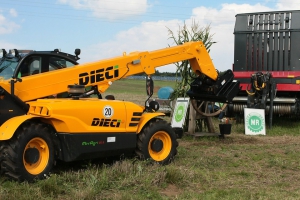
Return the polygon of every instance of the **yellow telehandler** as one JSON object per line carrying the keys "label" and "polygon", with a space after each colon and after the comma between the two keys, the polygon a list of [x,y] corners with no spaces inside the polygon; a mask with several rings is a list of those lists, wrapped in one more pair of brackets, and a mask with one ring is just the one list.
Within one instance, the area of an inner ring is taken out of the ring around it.
{"label": "yellow telehandler", "polygon": [[[233,81],[233,74],[230,69],[220,77],[207,51],[202,42],[190,42],[181,45],[148,52],[134,52],[117,57],[84,64],[77,64],[80,53],[79,49],[75,49],[75,55],[64,53],[56,49],[52,51],[23,51],[15,49],[8,52],[1,49],[0,72],[0,170],[2,175],[17,181],[32,181],[36,179],[42,179],[49,174],[56,160],[68,162],[77,160],[90,159],[119,155],[135,154],[142,159],[149,159],[161,164],[167,164],[176,156],[178,143],[176,133],[168,123],[159,117],[165,114],[157,112],[158,105],[154,102],[148,105],[137,105],[131,102],[115,100],[111,94],[108,98],[102,98],[102,94],[114,81],[143,72],[149,75],[155,73],[155,68],[176,62],[188,60],[193,71],[198,75],[191,84],[191,88],[188,94],[190,98],[200,100],[214,100],[220,102],[230,102],[239,90],[239,82]],[[50,97],[60,95],[68,91],[66,98],[48,98]],[[148,98],[154,93],[150,83]],[[92,94],[97,95],[99,98],[89,98]]]}

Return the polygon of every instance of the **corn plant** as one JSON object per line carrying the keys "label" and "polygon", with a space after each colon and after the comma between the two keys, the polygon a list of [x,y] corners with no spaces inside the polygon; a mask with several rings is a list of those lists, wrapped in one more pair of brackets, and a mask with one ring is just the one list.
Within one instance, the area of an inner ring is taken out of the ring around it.
{"label": "corn plant", "polygon": [[[210,33],[210,24],[205,27],[201,27],[197,21],[193,20],[190,28],[185,24],[181,27],[180,25],[178,30],[175,34],[171,29],[168,28],[168,31],[169,39],[173,39],[177,46],[187,42],[194,41],[202,41],[206,48],[209,53],[211,45],[215,43],[217,43],[213,41],[213,34]],[[176,79],[176,85],[174,89],[174,91],[171,98],[173,100],[179,97],[185,97],[186,93],[189,89],[189,84],[191,80],[195,75],[191,70],[188,60],[180,62],[176,63],[175,64],[177,68],[176,71],[176,77],[181,77],[181,79],[180,80]]]}

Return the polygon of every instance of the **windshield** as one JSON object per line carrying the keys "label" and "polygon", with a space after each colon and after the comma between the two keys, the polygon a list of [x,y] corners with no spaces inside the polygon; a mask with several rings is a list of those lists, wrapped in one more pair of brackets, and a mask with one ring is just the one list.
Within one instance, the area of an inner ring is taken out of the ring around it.
{"label": "windshield", "polygon": [[19,62],[15,59],[11,59],[3,58],[0,61],[0,78],[3,77],[3,79],[8,79],[12,78],[12,76],[18,63]]}

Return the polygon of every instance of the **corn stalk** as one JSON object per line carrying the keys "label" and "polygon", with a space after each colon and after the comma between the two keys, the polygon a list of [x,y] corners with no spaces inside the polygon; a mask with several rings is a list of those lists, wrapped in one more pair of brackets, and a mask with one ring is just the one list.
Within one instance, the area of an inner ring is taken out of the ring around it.
{"label": "corn stalk", "polygon": [[[200,27],[199,23],[198,23],[193,20],[190,28],[187,27],[185,23],[184,23],[183,27],[179,26],[179,30],[175,33],[170,29],[168,27],[168,35],[170,36],[169,39],[173,39],[176,44],[176,45],[180,45],[186,42],[195,41],[202,41],[206,48],[209,53],[211,45],[215,43],[217,43],[213,41],[213,34],[210,33],[210,24],[205,27]],[[175,64],[177,68],[176,71],[176,77],[181,77],[181,81],[176,79],[176,84],[171,99],[173,100],[179,97],[185,97],[186,93],[189,89],[189,82],[190,84],[192,77],[196,75],[192,72],[188,60],[176,63]]]}

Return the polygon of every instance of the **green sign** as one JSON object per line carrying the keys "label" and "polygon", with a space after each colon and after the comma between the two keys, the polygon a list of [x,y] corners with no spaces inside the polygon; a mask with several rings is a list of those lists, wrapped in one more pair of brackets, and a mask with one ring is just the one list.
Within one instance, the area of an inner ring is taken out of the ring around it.
{"label": "green sign", "polygon": [[189,98],[178,98],[176,102],[172,118],[171,125],[173,127],[182,127],[184,123],[187,110],[189,103]]}
{"label": "green sign", "polygon": [[265,135],[265,118],[264,109],[251,109],[245,108],[244,112],[245,114],[245,134],[248,135],[256,135],[261,134]]}
{"label": "green sign", "polygon": [[175,120],[176,122],[180,122],[183,118],[185,113],[184,110],[185,112],[185,107],[184,103],[179,103],[179,104],[175,112]]}

